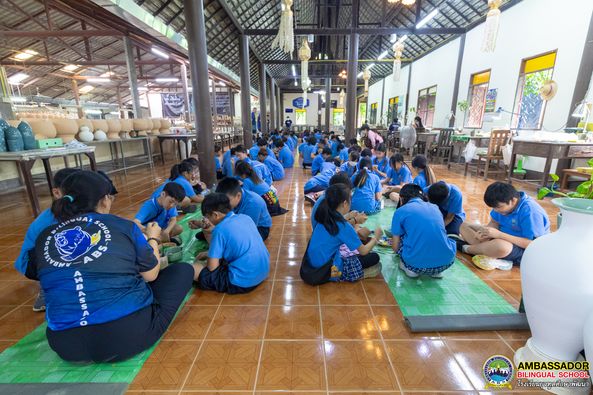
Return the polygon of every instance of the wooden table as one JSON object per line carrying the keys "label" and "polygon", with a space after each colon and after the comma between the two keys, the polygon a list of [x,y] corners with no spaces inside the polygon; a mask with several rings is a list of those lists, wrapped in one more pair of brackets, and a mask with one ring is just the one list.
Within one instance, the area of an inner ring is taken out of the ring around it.
{"label": "wooden table", "polygon": [[41,211],[31,171],[33,166],[38,159],[42,160],[44,167],[50,193],[53,186],[53,176],[50,164],[50,159],[59,157],[64,158],[70,155],[84,155],[88,157],[91,169],[96,171],[95,147],[91,146],[87,146],[82,148],[54,148],[0,153],[0,161],[8,161],[15,162],[20,170],[25,184],[29,200],[35,216],[39,215]]}
{"label": "wooden table", "polygon": [[[473,141],[476,147],[488,147],[490,136],[475,136],[454,134],[452,136],[452,140],[451,161],[455,155],[455,150],[457,147],[457,164],[462,164],[461,159],[463,150],[469,141]],[[448,165],[449,169],[451,164],[449,160]]]}
{"label": "wooden table", "polygon": [[[416,133],[416,143],[420,142],[424,142],[424,150],[422,153],[426,156],[430,146],[435,142],[437,137],[439,133],[437,132],[422,132],[420,133]],[[400,131],[396,131],[388,135],[388,137],[400,139]],[[385,142],[388,140],[384,140]],[[400,145],[401,148],[401,142]]]}
{"label": "wooden table", "polygon": [[593,142],[576,142],[554,141],[539,141],[516,138],[513,141],[513,148],[509,170],[508,181],[511,182],[517,155],[522,155],[538,157],[544,157],[546,160],[541,180],[530,180],[533,181],[538,181],[540,187],[545,187],[548,182],[552,161],[554,159],[559,159],[556,172],[560,174],[563,170],[571,167],[571,160],[578,158],[593,158]]}

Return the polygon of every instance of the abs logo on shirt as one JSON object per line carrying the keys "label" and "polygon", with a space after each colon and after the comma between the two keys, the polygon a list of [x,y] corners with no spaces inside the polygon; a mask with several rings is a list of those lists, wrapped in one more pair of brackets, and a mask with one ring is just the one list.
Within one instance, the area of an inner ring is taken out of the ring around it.
{"label": "abs logo on shirt", "polygon": [[106,225],[98,220],[94,220],[88,217],[79,217],[62,223],[52,231],[46,240],[44,246],[44,257],[49,264],[55,267],[68,267],[74,264],[91,262],[100,257],[108,250],[108,245],[111,240],[111,235],[109,230]]}

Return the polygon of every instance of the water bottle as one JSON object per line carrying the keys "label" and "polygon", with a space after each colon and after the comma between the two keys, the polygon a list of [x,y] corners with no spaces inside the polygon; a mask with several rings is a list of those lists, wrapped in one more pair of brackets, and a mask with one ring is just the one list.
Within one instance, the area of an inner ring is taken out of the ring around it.
{"label": "water bottle", "polygon": [[479,210],[477,209],[472,209],[470,212],[470,216],[469,220],[470,224],[481,225],[479,213]]}

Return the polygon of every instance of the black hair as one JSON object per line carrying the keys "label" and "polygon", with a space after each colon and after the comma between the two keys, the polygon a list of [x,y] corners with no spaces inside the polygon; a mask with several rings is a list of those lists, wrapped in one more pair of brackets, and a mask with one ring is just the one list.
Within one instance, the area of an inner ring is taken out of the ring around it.
{"label": "black hair", "polygon": [[355,150],[354,150],[349,153],[349,161],[358,162],[360,158],[360,154]]}
{"label": "black hair", "polygon": [[362,187],[367,181],[369,172],[372,167],[372,163],[370,157],[363,157],[358,164],[360,169],[357,174],[354,181],[354,186],[358,188]]}
{"label": "black hair", "polygon": [[186,196],[185,190],[184,189],[180,184],[173,182],[168,182],[165,186],[163,190],[167,195],[174,198],[177,202],[181,202]]}
{"label": "black hair", "polygon": [[266,148],[263,148],[259,149],[259,150],[257,154],[258,156],[262,156],[267,157],[269,155],[267,150]]}
{"label": "black hair", "polygon": [[400,194],[400,199],[401,205],[405,205],[408,201],[414,198],[419,198],[425,201],[427,200],[425,195],[421,187],[415,184],[410,183],[404,185],[400,191],[399,196]]}
{"label": "black hair", "polygon": [[411,163],[412,167],[423,170],[427,185],[433,184],[436,180],[434,173],[432,169],[428,164],[428,160],[427,160],[426,156],[419,154],[421,155],[416,155],[413,159]]}
{"label": "black hair", "polygon": [[284,142],[285,138],[281,139],[283,140],[277,140],[274,142],[274,146],[278,148],[283,148],[285,144]]}
{"label": "black hair", "polygon": [[318,142],[318,144],[325,145],[323,146],[327,145],[327,140],[325,138],[321,138]]}
{"label": "black hair", "polygon": [[257,146],[265,146],[267,145],[267,141],[265,139],[261,138],[257,140]]}
{"label": "black hair", "polygon": [[235,196],[239,193],[243,191],[240,182],[236,178],[232,177],[226,177],[219,181],[215,192]]}
{"label": "black hair", "polygon": [[363,124],[360,129],[361,130],[368,130],[366,131],[370,130],[370,128],[368,124]]}
{"label": "black hair", "polygon": [[352,138],[349,140],[349,144],[353,146],[358,145],[358,142],[356,138]]}
{"label": "black hair", "polygon": [[55,188],[61,188],[61,186],[65,179],[71,175],[76,173],[80,171],[80,169],[74,168],[65,168],[58,170],[54,175],[53,179],[53,183]]}
{"label": "black hair", "polygon": [[183,160],[182,162],[186,162],[195,167],[198,167],[199,165],[199,160],[195,158],[191,157],[188,158]]}
{"label": "black hair", "polygon": [[185,161],[180,162],[182,163],[176,164],[171,167],[169,180],[172,181],[176,179],[178,177],[183,173],[188,172],[190,173],[194,171],[195,166],[190,163],[191,162]]}
{"label": "black hair", "polygon": [[351,179],[347,174],[346,172],[340,172],[335,174],[331,177],[329,182],[329,186],[336,184],[343,184],[347,186],[350,190],[353,187]]}
{"label": "black hair", "polygon": [[222,147],[219,145],[215,145],[214,148],[214,152],[217,152],[222,151]]}
{"label": "black hair", "polygon": [[230,150],[230,155],[233,156],[235,155],[236,151],[236,147],[232,147]]}
{"label": "black hair", "polygon": [[118,193],[118,191],[115,186],[113,182],[110,177],[106,173],[101,170],[97,170],[97,173],[103,177],[109,184],[110,186],[110,190],[109,194],[112,195],[117,195]]}
{"label": "black hair", "polygon": [[443,181],[438,182],[434,183],[429,187],[428,192],[428,199],[430,202],[438,205],[444,202],[448,198],[449,194],[449,188],[447,184]]}
{"label": "black hair", "polygon": [[338,158],[328,157],[325,162],[329,162],[334,164],[337,167],[341,166],[341,160]]}
{"label": "black hair", "polygon": [[247,153],[247,151],[243,145],[237,145],[235,148],[235,153]]}
{"label": "black hair", "polygon": [[317,209],[315,216],[317,223],[323,225],[330,235],[337,235],[339,231],[338,223],[347,221],[344,218],[337,210],[338,206],[345,201],[351,201],[351,189],[345,185],[340,183],[336,184],[332,185],[325,191],[325,197]]}
{"label": "black hair", "polygon": [[96,172],[90,171],[81,170],[70,175],[62,182],[61,187],[64,196],[60,199],[58,199],[53,202],[51,210],[54,216],[60,221],[64,221],[72,218],[78,215],[95,211],[97,205],[105,196],[110,195],[111,185],[106,179]]}
{"label": "black hair", "polygon": [[418,116],[417,116],[413,119],[418,123],[418,127],[420,128],[424,128],[422,121],[422,119]]}
{"label": "black hair", "polygon": [[307,141],[309,145],[313,145],[317,144],[317,140],[315,136],[310,136]]}
{"label": "black hair", "polygon": [[250,178],[255,184],[259,184],[263,182],[256,173],[253,169],[250,164],[245,161],[241,160],[236,163],[235,168],[235,175],[240,177],[245,176],[245,178]]}
{"label": "black hair", "polygon": [[206,196],[201,204],[201,211],[203,216],[209,215],[216,211],[221,213],[226,214],[231,211],[230,201],[227,195],[223,193],[211,193]]}
{"label": "black hair", "polygon": [[501,203],[507,204],[514,198],[520,198],[520,193],[510,184],[502,182],[494,182],[488,186],[485,192],[484,197],[484,201],[486,205],[492,208],[496,208]]}
{"label": "black hair", "polygon": [[324,147],[322,151],[322,155],[330,155],[331,157],[332,153],[331,148],[327,147]]}
{"label": "black hair", "polygon": [[339,143],[337,146],[337,150],[340,151],[344,149],[345,147],[343,143]]}
{"label": "black hair", "polygon": [[390,158],[389,162],[391,167],[395,170],[395,164],[398,163],[403,163],[401,164],[409,169],[409,167],[405,162],[404,156],[400,153],[394,153]]}
{"label": "black hair", "polygon": [[372,150],[368,148],[366,148],[362,150],[361,155],[363,157],[369,157],[369,158],[373,156]]}
{"label": "black hair", "polygon": [[387,149],[385,143],[381,143],[376,146],[378,147],[375,147],[375,151],[378,151],[386,153],[387,151]]}

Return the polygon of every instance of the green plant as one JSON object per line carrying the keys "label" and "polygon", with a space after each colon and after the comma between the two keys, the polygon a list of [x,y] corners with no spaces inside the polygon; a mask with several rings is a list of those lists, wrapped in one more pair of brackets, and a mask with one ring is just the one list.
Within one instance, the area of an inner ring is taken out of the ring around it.
{"label": "green plant", "polygon": [[410,113],[414,113],[416,112],[416,108],[414,107],[409,107],[408,112]]}
{"label": "green plant", "polygon": [[[592,172],[589,179],[581,183],[576,189],[577,190],[565,193],[558,191],[554,190],[556,183],[559,179],[559,176],[555,174],[550,174],[551,179],[552,177],[553,183],[550,188],[546,187],[540,188],[538,192],[537,198],[540,200],[549,194],[557,195],[564,197],[576,198],[593,199],[593,172]],[[593,167],[593,159],[589,159],[587,163],[591,167]]]}
{"label": "green plant", "polygon": [[469,106],[469,104],[467,100],[462,100],[457,103],[458,108],[462,111],[464,112],[468,110]]}

